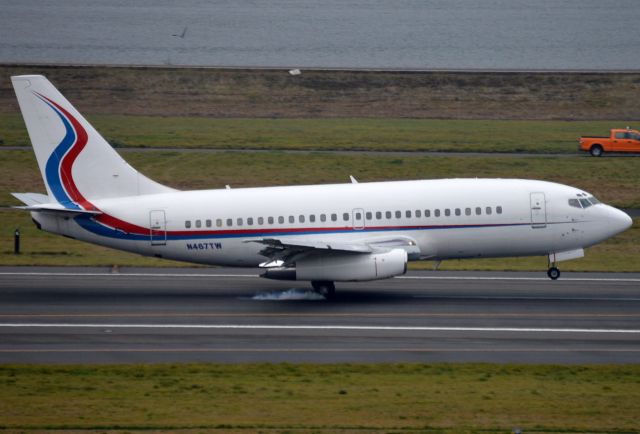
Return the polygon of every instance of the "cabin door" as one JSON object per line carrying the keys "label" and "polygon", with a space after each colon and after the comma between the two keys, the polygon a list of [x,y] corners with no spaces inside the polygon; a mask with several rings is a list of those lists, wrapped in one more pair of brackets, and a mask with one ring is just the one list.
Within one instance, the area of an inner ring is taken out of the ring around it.
{"label": "cabin door", "polygon": [[531,215],[531,220],[532,228],[545,228],[547,223],[546,218],[546,206],[545,197],[544,193],[530,193]]}
{"label": "cabin door", "polygon": [[166,218],[164,210],[151,210],[150,213],[150,241],[152,246],[157,246],[166,245],[167,234],[166,231]]}

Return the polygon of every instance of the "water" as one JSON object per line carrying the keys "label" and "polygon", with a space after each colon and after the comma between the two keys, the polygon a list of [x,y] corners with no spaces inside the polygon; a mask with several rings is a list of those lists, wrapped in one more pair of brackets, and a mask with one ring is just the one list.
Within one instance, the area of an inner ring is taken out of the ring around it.
{"label": "water", "polygon": [[[640,69],[640,2],[633,0],[333,0],[216,1],[194,0],[168,1],[145,0],[137,1],[71,0],[49,1],[23,0],[0,0],[0,62],[37,62],[103,64],[163,64],[223,66],[466,69]],[[173,36],[182,32],[185,25],[188,29],[184,38]]]}

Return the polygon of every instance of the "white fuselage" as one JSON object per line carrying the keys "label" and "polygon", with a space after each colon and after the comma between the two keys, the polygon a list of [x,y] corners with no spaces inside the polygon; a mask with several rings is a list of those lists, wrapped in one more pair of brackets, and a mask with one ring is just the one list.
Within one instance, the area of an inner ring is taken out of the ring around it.
{"label": "white fuselage", "polygon": [[298,238],[328,242],[364,242],[391,235],[408,237],[416,241],[422,259],[441,259],[541,255],[574,250],[593,245],[627,228],[630,217],[614,208],[601,204],[583,208],[569,206],[568,200],[587,193],[575,188],[550,182],[512,179],[445,179],[433,180],[214,190],[176,192],[97,200],[92,201],[103,213],[132,225],[137,231],[108,221],[97,223],[87,216],[69,218],[34,211],[34,218],[46,230],[94,243],[151,256],[198,263],[240,266],[255,266],[268,260],[259,253],[264,246],[249,241],[273,237],[294,241]]}

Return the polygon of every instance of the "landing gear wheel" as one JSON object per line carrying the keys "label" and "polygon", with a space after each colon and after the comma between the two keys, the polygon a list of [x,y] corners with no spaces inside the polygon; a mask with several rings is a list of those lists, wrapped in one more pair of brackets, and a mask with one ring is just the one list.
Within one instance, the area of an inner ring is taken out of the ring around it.
{"label": "landing gear wheel", "polygon": [[325,297],[325,298],[330,299],[334,298],[335,294],[335,284],[330,281],[312,281],[311,284],[314,290]]}
{"label": "landing gear wheel", "polygon": [[547,274],[549,278],[553,280],[557,280],[560,276],[560,270],[556,267],[552,267],[548,269]]}

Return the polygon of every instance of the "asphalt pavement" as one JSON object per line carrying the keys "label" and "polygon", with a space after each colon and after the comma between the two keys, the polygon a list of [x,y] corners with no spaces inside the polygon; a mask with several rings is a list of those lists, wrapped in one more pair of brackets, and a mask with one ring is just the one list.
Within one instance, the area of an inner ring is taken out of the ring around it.
{"label": "asphalt pavement", "polygon": [[586,363],[640,363],[640,274],[564,273],[559,281],[549,281],[544,273],[442,272],[410,272],[404,276],[383,281],[337,284],[337,296],[330,301],[311,291],[308,283],[261,280],[256,270],[220,268],[148,269],[0,267],[0,363],[143,363],[209,361],[226,363],[249,362],[452,362],[545,363],[571,364]]}

